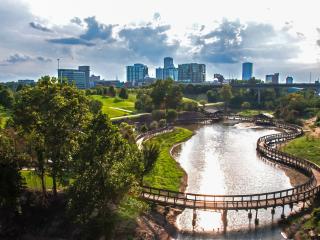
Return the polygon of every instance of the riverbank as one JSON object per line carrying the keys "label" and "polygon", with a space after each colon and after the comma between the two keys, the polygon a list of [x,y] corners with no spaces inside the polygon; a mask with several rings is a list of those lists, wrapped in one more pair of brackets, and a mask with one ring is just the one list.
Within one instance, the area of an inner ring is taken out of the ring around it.
{"label": "riverbank", "polygon": [[[318,127],[314,127],[313,125],[315,118],[304,121],[304,125],[305,135],[299,138],[293,140],[285,144],[281,148],[281,150],[302,158],[304,158],[317,164],[320,165],[320,134],[319,136],[320,128]],[[285,231],[289,237],[296,239],[320,239],[316,237],[318,237],[320,232],[320,214],[319,208],[315,208],[312,210],[308,210],[304,212],[300,213],[296,216],[292,216],[288,218],[288,226]],[[315,201],[314,207],[319,207],[319,201]]]}

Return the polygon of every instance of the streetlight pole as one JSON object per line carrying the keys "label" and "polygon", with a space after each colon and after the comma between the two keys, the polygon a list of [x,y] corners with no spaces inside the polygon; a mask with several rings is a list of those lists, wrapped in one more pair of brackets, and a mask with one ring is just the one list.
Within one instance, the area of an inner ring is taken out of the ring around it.
{"label": "streetlight pole", "polygon": [[60,58],[57,59],[58,69],[58,82],[60,82],[59,70],[60,68]]}

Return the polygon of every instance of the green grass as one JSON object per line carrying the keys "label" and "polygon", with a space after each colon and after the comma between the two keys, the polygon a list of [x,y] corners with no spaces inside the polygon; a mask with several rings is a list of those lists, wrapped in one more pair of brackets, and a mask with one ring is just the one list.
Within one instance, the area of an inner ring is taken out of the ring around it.
{"label": "green grass", "polygon": [[257,115],[261,113],[265,113],[272,114],[274,113],[272,111],[264,110],[248,109],[244,110],[242,110],[238,112],[238,114],[244,116],[248,117]]}
{"label": "green grass", "polygon": [[185,98],[189,98],[190,99],[198,102],[202,100],[208,101],[207,100],[207,96],[204,92],[203,94],[184,94],[185,96]]}
{"label": "green grass", "polygon": [[320,139],[318,138],[307,135],[306,135],[299,138],[293,140],[288,143],[282,148],[284,151],[299,157],[308,159],[309,160],[319,165],[320,167]]}
{"label": "green grass", "polygon": [[10,111],[9,111],[2,106],[0,104],[0,128],[4,128],[7,121],[11,116],[11,115]]}
{"label": "green grass", "polygon": [[[39,176],[32,170],[22,170],[20,171],[22,178],[24,178],[26,185],[27,188],[34,190],[42,190],[41,187],[41,181]],[[47,175],[45,177],[45,182],[46,188],[47,190],[52,189],[53,183],[52,177],[51,177]],[[57,184],[57,188],[59,189],[63,189],[64,188],[63,185],[58,182]]]}
{"label": "green grass", "polygon": [[[110,118],[124,116],[133,114],[135,111],[135,106],[134,108],[136,98],[136,94],[129,94],[129,98],[127,99],[123,99],[116,97],[114,98],[106,96],[96,95],[92,95],[90,96],[91,98],[102,102],[103,106],[102,107],[102,112],[108,115],[109,117]],[[132,111],[132,113],[120,110],[120,109],[129,110],[127,111]],[[119,109],[113,109],[115,108],[121,108]]]}
{"label": "green grass", "polygon": [[152,187],[168,189],[169,190],[178,191],[180,187],[181,180],[185,173],[178,163],[172,158],[170,154],[170,150],[174,144],[185,141],[193,135],[192,131],[184,128],[176,128],[174,131],[167,133],[162,134],[151,139],[150,141],[160,144],[160,154],[156,162],[154,167],[144,178],[144,184]]}

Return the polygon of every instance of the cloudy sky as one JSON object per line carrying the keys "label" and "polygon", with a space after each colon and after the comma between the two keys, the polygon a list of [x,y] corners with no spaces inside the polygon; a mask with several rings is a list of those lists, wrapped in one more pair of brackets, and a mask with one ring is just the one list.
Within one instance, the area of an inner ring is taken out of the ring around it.
{"label": "cloudy sky", "polygon": [[0,0],[0,82],[28,78],[37,79],[42,75],[56,75],[58,57],[62,68],[73,68],[79,65],[90,65],[93,73],[107,79],[116,79],[125,80],[125,66],[138,62],[148,65],[150,76],[155,76],[154,67],[162,66],[163,56],[173,56],[175,64],[191,62],[205,63],[207,67],[207,80],[212,80],[214,73],[221,73],[226,77],[241,78],[241,62],[251,60],[254,64],[254,76],[264,79],[265,74],[279,72],[282,82],[287,75],[292,75],[297,81],[308,82],[311,71],[313,81],[320,77],[320,22],[318,21],[320,5],[319,0],[298,1],[284,0],[253,1],[249,0],[199,0],[195,1],[151,0],[103,0],[76,0]]}

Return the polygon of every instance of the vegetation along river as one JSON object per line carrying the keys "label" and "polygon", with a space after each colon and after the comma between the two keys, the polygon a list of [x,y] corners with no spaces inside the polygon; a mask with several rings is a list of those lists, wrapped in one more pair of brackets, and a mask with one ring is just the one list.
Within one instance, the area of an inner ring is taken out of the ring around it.
{"label": "vegetation along river", "polygon": [[[270,134],[277,133],[275,129],[259,128],[241,123],[231,126],[220,124],[193,126],[195,133],[193,137],[181,145],[176,157],[177,160],[188,174],[188,184],[186,192],[208,194],[248,194],[277,191],[292,187],[292,182],[289,177],[290,172],[282,167],[262,160],[256,155],[256,142],[259,137]],[[256,229],[254,223],[254,217],[250,222],[248,218],[248,212],[242,210],[238,211],[228,211],[227,218],[227,224],[223,224],[221,212],[205,211],[196,210],[196,218],[195,227],[192,226],[193,210],[189,209],[184,210],[182,214],[177,217],[177,224],[181,232],[177,239],[210,239],[214,238],[221,239],[281,239],[281,229],[275,225],[281,214],[281,208],[277,208],[272,221],[271,209],[262,209],[258,210],[259,225]],[[290,213],[290,209],[287,206],[285,210],[286,215]],[[301,181],[295,183],[301,183],[305,180],[303,176],[299,176]],[[252,215],[255,216],[255,210]]]}

